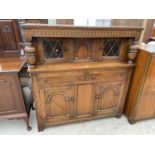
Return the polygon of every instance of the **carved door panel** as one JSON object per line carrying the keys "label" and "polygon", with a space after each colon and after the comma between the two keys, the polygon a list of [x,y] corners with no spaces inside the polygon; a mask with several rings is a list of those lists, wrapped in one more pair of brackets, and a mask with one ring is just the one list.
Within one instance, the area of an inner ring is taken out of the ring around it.
{"label": "carved door panel", "polygon": [[20,34],[18,20],[0,20],[0,43],[1,41],[0,46],[0,55],[3,56],[18,56],[20,53],[20,49],[19,45],[20,39]]}
{"label": "carved door panel", "polygon": [[60,119],[62,120],[72,118],[70,117],[74,117],[75,109],[75,90],[74,85],[62,85],[58,86],[54,86],[48,89],[44,90],[44,94],[45,108],[44,108],[46,112],[45,112],[47,121],[48,120],[55,119],[55,120]]}
{"label": "carved door panel", "polygon": [[89,39],[75,39],[73,45],[74,43],[74,61],[85,61],[89,60],[87,61],[93,60],[94,56],[93,55],[94,46],[93,44],[93,40]]}
{"label": "carved door panel", "polygon": [[94,98],[94,91],[93,87],[94,89],[93,83],[87,83],[83,84],[78,84],[77,87],[77,101],[76,105],[77,103],[76,108],[76,117],[84,117],[91,116],[93,114]]}
{"label": "carved door panel", "polygon": [[119,100],[121,87],[121,83],[119,82],[114,82],[112,83],[100,83],[96,84],[95,93],[95,112],[98,113],[102,113],[106,112],[110,110],[110,111],[114,111],[118,109],[119,105]]}
{"label": "carved door panel", "polygon": [[22,112],[23,109],[22,104],[23,100],[21,98],[18,94],[18,93],[17,89],[18,90],[17,86],[18,84],[16,82],[16,78],[8,75],[0,75],[0,100],[1,98],[0,103],[0,115],[4,115],[17,113],[18,112]]}

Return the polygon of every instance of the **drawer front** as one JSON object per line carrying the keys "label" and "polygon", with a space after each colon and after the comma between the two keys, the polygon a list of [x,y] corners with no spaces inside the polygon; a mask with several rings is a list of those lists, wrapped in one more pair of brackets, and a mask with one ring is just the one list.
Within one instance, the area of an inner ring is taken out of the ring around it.
{"label": "drawer front", "polygon": [[42,73],[38,75],[38,81],[44,85],[45,87],[49,87],[55,84],[60,83],[73,83],[90,82],[88,81],[94,82],[98,81],[107,82],[120,81],[124,80],[127,76],[127,70],[110,70],[112,71],[104,70],[96,70],[92,71],[94,70],[90,71],[86,71],[70,72],[66,72],[48,73]]}
{"label": "drawer front", "polygon": [[62,83],[79,82],[77,81],[81,82],[79,81],[84,81],[84,72],[59,72],[57,73],[42,73],[38,75],[38,81],[42,81],[46,84]]}
{"label": "drawer front", "polygon": [[88,74],[90,78],[90,79],[98,81],[112,82],[116,81],[120,81],[124,80],[127,76],[127,69],[125,70],[108,70],[110,71],[104,70],[106,71],[102,70],[98,71],[94,71],[88,72]]}

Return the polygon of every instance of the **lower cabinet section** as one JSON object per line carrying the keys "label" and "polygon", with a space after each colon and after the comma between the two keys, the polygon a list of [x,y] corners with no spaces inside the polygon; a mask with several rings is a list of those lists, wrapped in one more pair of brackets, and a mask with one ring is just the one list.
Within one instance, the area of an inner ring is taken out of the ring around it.
{"label": "lower cabinet section", "polygon": [[[100,80],[96,80],[93,75],[93,79],[87,77],[85,81],[69,82],[66,82],[69,74],[66,73],[66,77],[62,77],[62,81],[58,83],[56,82],[51,83],[53,79],[50,80],[49,75],[48,78],[44,77],[41,80],[39,75],[33,75],[32,78],[34,85],[33,87],[35,94],[36,107],[38,120],[38,126],[40,131],[44,129],[45,127],[55,125],[78,121],[94,119],[98,118],[114,116],[118,116],[122,114],[122,111],[130,77],[131,69],[123,70],[123,74],[118,70],[121,75],[117,81],[113,81],[114,77],[111,79],[111,82],[105,82],[104,75]],[[86,73],[81,72],[81,76]]]}

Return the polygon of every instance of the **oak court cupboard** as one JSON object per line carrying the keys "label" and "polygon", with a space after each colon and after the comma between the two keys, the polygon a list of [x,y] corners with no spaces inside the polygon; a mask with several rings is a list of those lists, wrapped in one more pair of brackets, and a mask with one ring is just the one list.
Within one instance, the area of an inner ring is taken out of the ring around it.
{"label": "oak court cupboard", "polygon": [[45,128],[50,126],[68,123],[114,116],[121,117],[127,93],[131,75],[134,65],[133,60],[136,56],[136,47],[134,43],[138,41],[142,30],[142,28],[112,27],[91,27],[69,26],[51,26],[47,24],[22,24],[23,29],[26,42],[25,45],[25,50],[27,57],[27,61],[29,65],[29,69],[28,70],[31,75],[32,81],[33,93],[35,102],[38,125],[38,130],[41,131]]}

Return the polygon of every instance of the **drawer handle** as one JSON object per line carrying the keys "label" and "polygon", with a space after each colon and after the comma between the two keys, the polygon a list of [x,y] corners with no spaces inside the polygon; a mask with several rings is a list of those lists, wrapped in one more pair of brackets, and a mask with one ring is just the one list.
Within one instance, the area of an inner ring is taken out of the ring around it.
{"label": "drawer handle", "polygon": [[95,97],[96,99],[100,99],[102,97],[100,95],[96,95]]}
{"label": "drawer handle", "polygon": [[119,76],[123,77],[127,74],[124,72],[123,72],[119,74],[121,75]]}
{"label": "drawer handle", "polygon": [[75,101],[75,97],[71,97],[71,101],[74,102]]}
{"label": "drawer handle", "polygon": [[96,79],[96,75],[94,73],[92,76],[92,79]]}

